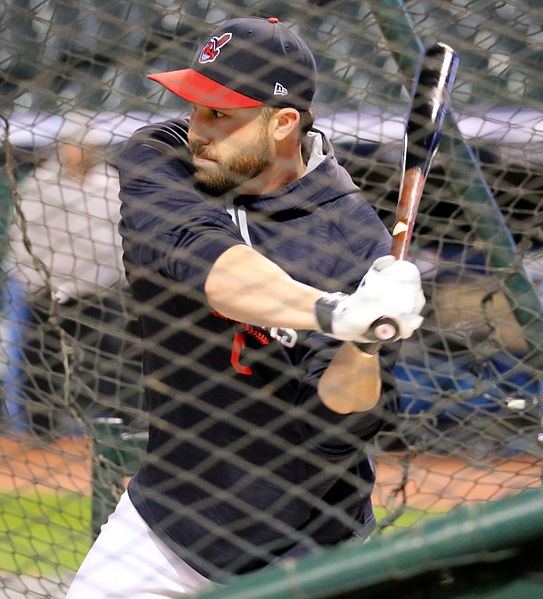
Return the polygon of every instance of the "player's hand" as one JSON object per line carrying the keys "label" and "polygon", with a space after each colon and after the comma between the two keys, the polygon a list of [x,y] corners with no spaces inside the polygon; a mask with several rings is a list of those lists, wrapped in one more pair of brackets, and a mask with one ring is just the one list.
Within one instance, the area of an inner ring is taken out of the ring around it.
{"label": "player's hand", "polygon": [[340,294],[327,294],[317,302],[316,317],[320,331],[337,339],[367,343],[375,342],[371,326],[380,319],[389,319],[398,325],[397,333],[392,340],[409,338],[423,322],[421,312],[425,304],[425,300],[422,290],[420,273],[417,267],[411,262],[396,259],[392,256],[384,256],[375,261],[355,292],[350,295]]}

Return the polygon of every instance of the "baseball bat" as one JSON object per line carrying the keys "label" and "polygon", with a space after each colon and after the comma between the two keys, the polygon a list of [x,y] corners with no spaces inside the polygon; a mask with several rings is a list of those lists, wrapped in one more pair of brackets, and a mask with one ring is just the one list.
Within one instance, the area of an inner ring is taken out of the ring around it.
{"label": "baseball bat", "polygon": [[[451,47],[443,43],[437,43],[426,51],[419,61],[415,76],[407,124],[404,135],[402,153],[402,174],[393,230],[391,254],[398,260],[406,260],[417,214],[429,170],[440,142],[444,120],[449,106],[452,87],[454,83],[459,60],[458,56]],[[367,336],[372,337],[379,342],[390,342],[397,339],[400,326],[392,319],[382,317],[373,323]]]}

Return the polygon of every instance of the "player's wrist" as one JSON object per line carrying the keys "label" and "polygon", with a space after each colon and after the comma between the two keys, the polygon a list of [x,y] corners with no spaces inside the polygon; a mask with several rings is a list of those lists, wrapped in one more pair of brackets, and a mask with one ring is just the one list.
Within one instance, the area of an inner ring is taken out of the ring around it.
{"label": "player's wrist", "polygon": [[366,358],[374,358],[378,353],[382,346],[382,343],[378,342],[359,342],[353,341],[349,343],[356,349],[359,354]]}

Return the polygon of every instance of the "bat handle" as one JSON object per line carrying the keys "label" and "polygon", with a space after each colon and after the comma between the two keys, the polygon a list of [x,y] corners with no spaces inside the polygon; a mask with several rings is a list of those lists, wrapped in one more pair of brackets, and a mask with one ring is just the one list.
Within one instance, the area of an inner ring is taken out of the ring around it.
{"label": "bat handle", "polygon": [[391,342],[397,339],[400,331],[398,323],[394,319],[387,317],[380,317],[373,322],[369,328],[364,334],[364,337],[373,342]]}

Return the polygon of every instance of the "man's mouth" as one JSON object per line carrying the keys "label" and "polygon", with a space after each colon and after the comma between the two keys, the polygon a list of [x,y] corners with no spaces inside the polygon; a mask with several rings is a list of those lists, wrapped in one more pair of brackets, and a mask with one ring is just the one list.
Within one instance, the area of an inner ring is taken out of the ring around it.
{"label": "man's mouth", "polygon": [[211,164],[216,162],[215,160],[202,155],[198,156],[199,155],[193,155],[193,158],[192,158],[194,166],[198,167],[199,166],[203,166]]}

